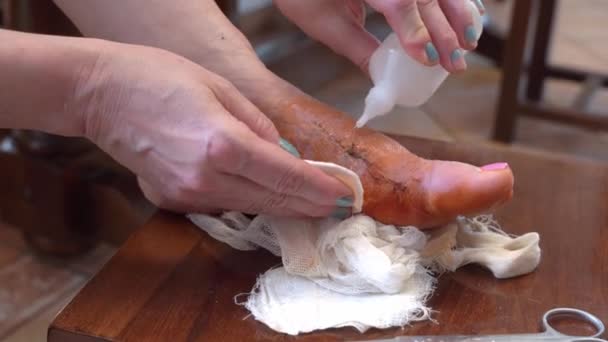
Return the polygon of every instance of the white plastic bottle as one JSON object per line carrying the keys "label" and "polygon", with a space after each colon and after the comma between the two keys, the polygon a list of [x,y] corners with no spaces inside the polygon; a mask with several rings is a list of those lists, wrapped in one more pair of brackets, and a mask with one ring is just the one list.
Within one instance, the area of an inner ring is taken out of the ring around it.
{"label": "white plastic bottle", "polygon": [[[356,127],[362,127],[371,119],[389,113],[397,104],[409,108],[422,106],[429,99],[448,76],[448,72],[439,64],[431,67],[422,64],[405,53],[395,33],[391,33],[382,43],[370,58],[369,69],[374,86],[369,92],[365,100],[365,108],[363,114],[356,123]],[[481,35],[483,27],[481,14],[473,1],[467,1],[473,16],[473,24],[477,33],[477,40]]]}

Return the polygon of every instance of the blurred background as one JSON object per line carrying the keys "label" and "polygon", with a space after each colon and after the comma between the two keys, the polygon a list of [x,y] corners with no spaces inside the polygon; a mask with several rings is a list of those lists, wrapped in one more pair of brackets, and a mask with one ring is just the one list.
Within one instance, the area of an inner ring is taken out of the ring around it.
{"label": "blurred background", "polygon": [[[608,46],[608,0],[485,0],[487,11],[484,34],[476,52],[467,55],[469,71],[449,78],[427,104],[417,109],[399,109],[369,124],[373,128],[390,134],[407,135],[453,142],[464,141],[479,144],[507,144],[511,148],[581,160],[608,161]],[[62,307],[107,260],[127,237],[153,213],[154,209],[140,194],[132,175],[86,141],[46,135],[37,132],[0,130],[0,306],[0,341],[45,341],[48,324]],[[327,49],[310,40],[287,21],[265,0],[217,1],[221,8],[251,40],[260,57],[272,70],[317,98],[335,106],[356,117],[361,113],[364,98],[371,84],[359,70]],[[48,34],[80,35],[50,0],[0,0],[1,24],[4,28]],[[379,15],[369,12],[368,28],[381,39],[389,33],[389,28]]]}

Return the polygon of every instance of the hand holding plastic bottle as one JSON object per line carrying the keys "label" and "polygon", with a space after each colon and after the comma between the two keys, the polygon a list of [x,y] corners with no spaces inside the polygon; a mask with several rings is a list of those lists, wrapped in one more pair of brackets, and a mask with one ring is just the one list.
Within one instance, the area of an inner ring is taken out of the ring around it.
{"label": "hand holding plastic bottle", "polygon": [[[380,44],[376,38],[364,28],[365,14],[365,3],[384,15],[408,55],[422,64],[431,65],[441,64],[449,73],[466,69],[466,63],[463,57],[465,50],[471,50],[476,47],[479,34],[476,29],[473,16],[468,5],[469,0],[309,0],[305,1],[295,0],[275,0],[276,4],[284,14],[309,35],[325,44],[338,53],[348,58],[367,72],[370,58]],[[483,15],[484,7],[480,0],[473,0],[476,6]]]}

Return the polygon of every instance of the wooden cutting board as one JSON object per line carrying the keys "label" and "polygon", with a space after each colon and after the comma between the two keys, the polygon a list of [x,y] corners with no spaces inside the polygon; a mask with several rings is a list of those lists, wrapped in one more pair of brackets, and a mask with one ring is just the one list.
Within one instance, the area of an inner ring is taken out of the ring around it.
{"label": "wooden cutting board", "polygon": [[440,278],[438,287],[430,302],[437,322],[421,322],[402,329],[372,330],[363,335],[350,328],[335,329],[294,337],[276,333],[261,323],[254,320],[243,307],[234,304],[233,296],[250,291],[257,275],[281,261],[265,252],[240,252],[212,239],[180,216],[160,212],[131,236],[119,251],[58,316],[49,328],[49,342],[140,341],[335,341],[349,339],[365,339],[403,335],[504,333],[539,332],[540,317],[546,310],[556,307],[573,307],[589,311],[608,323],[608,165],[497,147],[487,147],[470,144],[451,144],[401,137],[396,139],[418,154],[429,158],[461,160],[479,165],[499,161],[508,161],[515,173],[515,195],[513,200],[497,212],[497,217],[505,230],[515,234],[536,231],[541,235],[542,261],[534,273],[513,279],[497,280],[487,271],[476,266],[468,266]]}

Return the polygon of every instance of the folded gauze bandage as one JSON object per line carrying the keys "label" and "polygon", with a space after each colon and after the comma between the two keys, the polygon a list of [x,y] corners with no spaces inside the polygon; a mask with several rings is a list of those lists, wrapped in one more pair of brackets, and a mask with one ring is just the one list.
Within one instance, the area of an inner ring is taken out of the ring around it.
{"label": "folded gauze bandage", "polygon": [[228,212],[218,217],[199,214],[188,215],[190,220],[213,237],[240,250],[253,250],[261,247],[282,258],[283,267],[270,269],[259,277],[244,305],[254,317],[276,331],[294,335],[326,328],[352,326],[362,332],[371,327],[384,328],[406,325],[411,322],[430,318],[430,310],[426,303],[434,288],[437,273],[452,271],[465,264],[476,263],[488,268],[497,278],[508,278],[528,273],[536,268],[540,260],[539,236],[536,232],[514,237],[505,234],[488,215],[470,219],[461,217],[451,224],[425,233],[414,227],[398,227],[383,224],[364,214],[360,214],[364,195],[360,180],[354,172],[335,164],[307,161],[325,172],[341,180],[352,189],[354,196],[353,217],[343,220],[333,218],[317,219],[300,219],[259,215],[251,219],[238,212]]}

